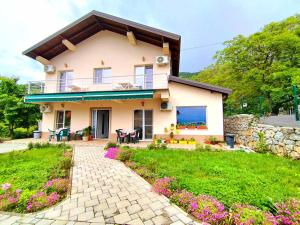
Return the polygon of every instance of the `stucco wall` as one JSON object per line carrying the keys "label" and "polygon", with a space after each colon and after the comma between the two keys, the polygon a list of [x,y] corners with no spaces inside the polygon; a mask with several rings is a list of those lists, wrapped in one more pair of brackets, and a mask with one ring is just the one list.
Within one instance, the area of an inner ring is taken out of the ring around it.
{"label": "stucco wall", "polygon": [[[126,76],[131,75],[130,79],[133,80],[134,70],[134,66],[153,64],[153,74],[170,74],[170,64],[162,66],[157,66],[155,63],[156,56],[163,55],[161,47],[155,46],[144,42],[138,41],[136,46],[130,44],[126,36],[121,35],[108,31],[101,31],[75,46],[77,50],[73,52],[68,50],[52,59],[51,62],[56,68],[57,72],[54,74],[46,74],[46,92],[55,92],[57,89],[57,80],[61,71],[70,70],[74,72],[76,79],[81,78],[74,83],[89,88],[88,91],[92,91],[101,88],[104,90],[111,89],[110,85],[93,85],[93,76],[95,68],[105,68],[110,67],[112,70],[112,74],[114,82],[127,82],[123,79],[129,79],[120,76]],[[165,76],[161,75],[154,75],[154,87],[159,89]]]}
{"label": "stucco wall", "polygon": [[170,100],[169,100],[173,107],[173,111],[161,111],[160,108],[161,99],[139,100],[124,100],[122,103],[113,101],[91,101],[76,103],[72,103],[68,102],[64,103],[56,103],[52,104],[54,111],[51,113],[45,113],[43,116],[43,132],[47,132],[48,128],[53,129],[55,124],[55,110],[71,110],[72,114],[71,121],[71,130],[74,131],[79,130],[90,125],[91,123],[91,108],[107,108],[111,109],[111,116],[110,133],[114,134],[116,129],[120,128],[127,129],[133,128],[133,111],[136,109],[153,109],[153,133],[159,135],[164,135],[164,128],[176,123],[176,106],[207,106],[207,130],[181,130],[180,135],[192,137],[193,136],[201,136],[206,137],[212,135],[222,139],[223,133],[223,116],[222,95],[218,93],[213,93],[209,91],[184,85],[175,83],[170,83],[169,86],[170,96]]}

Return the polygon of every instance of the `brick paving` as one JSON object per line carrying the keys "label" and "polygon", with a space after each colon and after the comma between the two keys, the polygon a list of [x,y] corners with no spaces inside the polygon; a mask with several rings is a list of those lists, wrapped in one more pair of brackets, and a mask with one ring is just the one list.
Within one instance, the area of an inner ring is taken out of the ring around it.
{"label": "brick paving", "polygon": [[195,225],[200,223],[195,222],[191,217],[175,205],[171,204],[167,198],[159,195],[151,191],[151,186],[144,180],[119,161],[103,158],[104,152],[101,147],[76,146],[75,151],[71,194],[67,199],[52,208],[36,213],[22,215],[18,214],[0,213],[0,225],[18,224],[59,225],[95,224],[102,225],[106,224],[153,225],[181,225],[186,224]]}

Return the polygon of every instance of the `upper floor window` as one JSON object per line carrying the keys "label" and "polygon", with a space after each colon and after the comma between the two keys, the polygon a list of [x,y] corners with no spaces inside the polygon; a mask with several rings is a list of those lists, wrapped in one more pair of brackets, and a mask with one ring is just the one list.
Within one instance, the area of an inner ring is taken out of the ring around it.
{"label": "upper floor window", "polygon": [[111,68],[97,68],[96,70],[95,68],[94,75],[94,84],[108,84],[112,83],[112,73]]}

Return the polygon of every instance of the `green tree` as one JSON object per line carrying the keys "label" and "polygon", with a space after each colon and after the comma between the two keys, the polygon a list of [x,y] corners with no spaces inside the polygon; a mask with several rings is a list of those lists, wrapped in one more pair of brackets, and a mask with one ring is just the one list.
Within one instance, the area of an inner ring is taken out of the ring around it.
{"label": "green tree", "polygon": [[17,127],[22,127],[28,130],[30,126],[35,125],[40,117],[39,107],[36,105],[24,103],[23,98],[25,91],[25,86],[17,84],[18,80],[17,78],[11,78],[0,76],[0,123],[4,124],[8,127],[10,136],[13,137],[14,133],[14,129]]}
{"label": "green tree", "polygon": [[237,110],[241,110],[241,102],[248,102],[247,112],[257,113],[259,109],[259,97],[263,95],[264,101],[264,106],[267,111],[277,114],[280,108],[287,108],[291,106],[291,101],[292,97],[291,88],[292,84],[300,85],[300,15],[296,15],[279,22],[273,22],[265,26],[262,30],[247,37],[239,35],[230,40],[225,42],[225,48],[215,54],[216,63],[208,67],[192,78],[196,80],[232,88],[234,92],[226,102],[231,105]]}

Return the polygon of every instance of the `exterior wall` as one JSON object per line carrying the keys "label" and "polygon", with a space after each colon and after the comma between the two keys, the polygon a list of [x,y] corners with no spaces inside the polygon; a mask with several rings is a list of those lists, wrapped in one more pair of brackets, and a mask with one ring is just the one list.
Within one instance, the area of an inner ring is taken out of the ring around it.
{"label": "exterior wall", "polygon": [[54,129],[55,121],[55,110],[71,110],[71,131],[74,132],[90,125],[91,125],[91,109],[96,108],[110,109],[111,111],[110,130],[111,138],[115,137],[115,130],[120,128],[127,129],[133,129],[133,111],[136,109],[153,109],[153,134],[160,136],[164,136],[169,135],[164,133],[164,128],[169,128],[172,123],[176,125],[176,106],[207,106],[207,130],[180,130],[178,137],[193,137],[200,141],[210,136],[215,136],[219,139],[223,140],[223,109],[222,94],[218,93],[213,93],[209,91],[180,84],[174,83],[170,83],[169,86],[170,97],[169,101],[173,106],[173,111],[161,111],[160,109],[161,99],[137,100],[125,100],[121,102],[111,101],[91,101],[76,103],[67,102],[65,103],[54,103],[52,104],[54,111],[43,115],[43,120],[42,131],[47,133],[48,129]]}
{"label": "exterior wall", "polygon": [[[153,65],[153,74],[170,74],[170,64],[162,66],[157,66],[155,63],[155,56],[163,55],[162,48],[144,42],[138,41],[136,46],[130,44],[126,36],[121,35],[108,31],[101,31],[75,46],[76,50],[73,52],[68,50],[52,59],[51,62],[56,68],[56,74],[46,74],[46,81],[45,92],[47,93],[56,92],[58,88],[57,81],[60,72],[68,70],[74,72],[74,78],[79,80],[73,82],[79,86],[87,87],[87,91],[104,90],[112,90],[111,84],[93,84],[93,76],[95,68],[105,68],[110,67],[112,70],[113,82],[118,83],[128,81],[123,79],[131,79],[133,82],[134,67],[140,65]],[[155,89],[161,88],[161,85],[165,83],[167,85],[166,80],[163,75],[158,76],[154,75],[153,81]],[[130,77],[124,78],[124,76],[128,76],[131,75]]]}
{"label": "exterior wall", "polygon": [[286,127],[275,126],[263,124],[259,124],[257,119],[252,115],[235,115],[237,116],[232,116],[225,119],[225,129],[226,133],[230,133],[235,134],[235,139],[236,143],[249,147],[255,150],[256,144],[258,140],[258,133],[263,133],[264,137],[269,149],[269,151],[277,155],[284,156],[288,156],[295,159],[300,159],[300,128]]}

